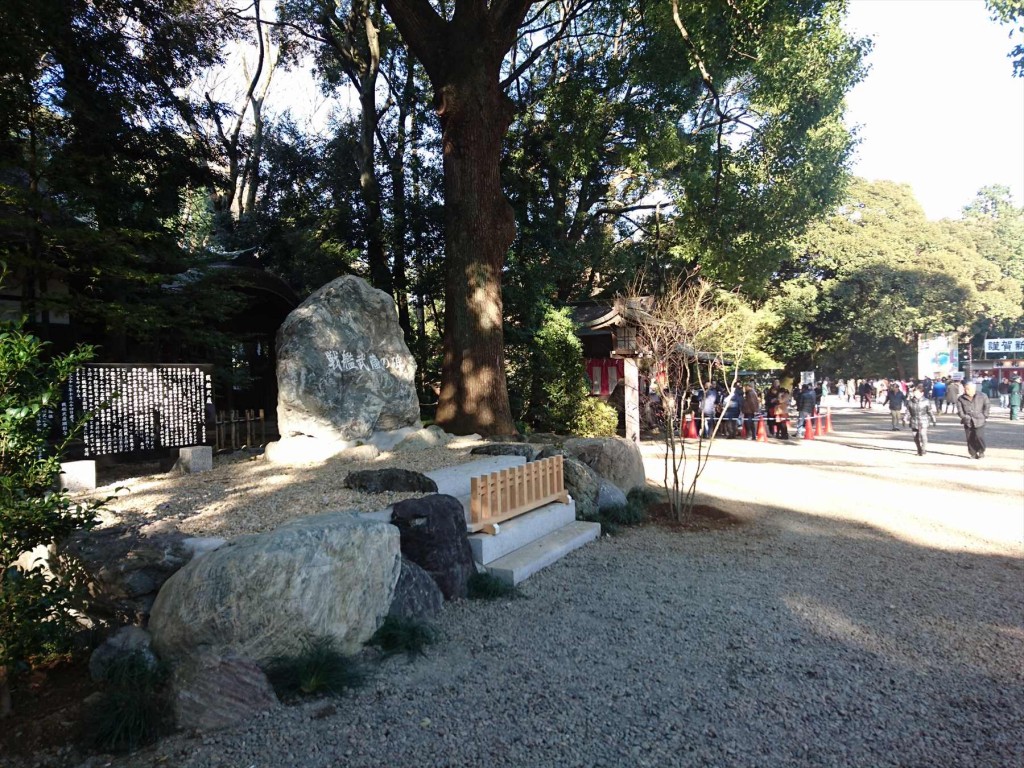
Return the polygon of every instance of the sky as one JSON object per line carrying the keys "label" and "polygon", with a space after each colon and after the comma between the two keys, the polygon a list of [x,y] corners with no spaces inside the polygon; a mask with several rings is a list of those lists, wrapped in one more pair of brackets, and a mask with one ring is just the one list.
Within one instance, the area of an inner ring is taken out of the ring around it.
{"label": "sky", "polygon": [[1012,77],[1010,27],[991,22],[983,0],[851,0],[847,28],[859,36],[872,38],[875,46],[868,59],[870,74],[848,94],[847,124],[860,126],[853,172],[862,178],[909,183],[929,219],[956,218],[982,187],[999,183],[1010,188],[1017,206],[1024,205],[1024,78]]}

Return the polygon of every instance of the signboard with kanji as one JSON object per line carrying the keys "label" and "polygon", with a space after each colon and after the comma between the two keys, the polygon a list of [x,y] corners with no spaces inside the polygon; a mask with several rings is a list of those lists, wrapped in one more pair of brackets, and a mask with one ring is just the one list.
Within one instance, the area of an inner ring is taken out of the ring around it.
{"label": "signboard with kanji", "polygon": [[1004,338],[1002,339],[986,339],[984,348],[986,357],[993,356],[1024,356],[1024,338]]}

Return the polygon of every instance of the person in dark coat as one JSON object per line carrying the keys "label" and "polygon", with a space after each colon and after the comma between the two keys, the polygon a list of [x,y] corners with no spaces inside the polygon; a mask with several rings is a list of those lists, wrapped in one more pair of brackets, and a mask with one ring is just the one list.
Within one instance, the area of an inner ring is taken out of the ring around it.
{"label": "person in dark coat", "polygon": [[922,456],[927,453],[927,433],[929,422],[933,425],[937,424],[935,407],[931,398],[927,396],[924,385],[919,384],[911,391],[906,403],[907,407],[910,428],[913,432],[918,455]]}
{"label": "person in dark coat", "polygon": [[1010,411],[1009,420],[1018,420],[1018,416],[1021,404],[1022,392],[1022,383],[1020,375],[1015,375],[1011,380],[1008,391],[1008,406]]}
{"label": "person in dark coat", "polygon": [[898,385],[892,385],[889,389],[883,405],[888,405],[890,411],[892,422],[892,431],[898,431],[903,420],[903,407],[906,399],[902,391]]}
{"label": "person in dark coat", "polygon": [[979,391],[974,381],[969,381],[964,386],[964,393],[959,397],[957,402],[958,412],[961,422],[964,427],[968,450],[970,457],[976,459],[983,459],[986,447],[984,432],[984,427],[989,416],[990,404],[989,398],[983,393]]}
{"label": "person in dark coat", "polygon": [[812,419],[815,413],[816,401],[814,390],[810,383],[805,383],[800,393],[797,403],[798,410],[797,433],[797,437],[803,437],[806,433],[806,429],[813,429]]}

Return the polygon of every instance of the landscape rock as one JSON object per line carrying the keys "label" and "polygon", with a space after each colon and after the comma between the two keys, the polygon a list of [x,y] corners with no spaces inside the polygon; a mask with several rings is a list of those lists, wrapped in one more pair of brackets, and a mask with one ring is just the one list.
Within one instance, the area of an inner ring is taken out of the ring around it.
{"label": "landscape rock", "polygon": [[278,424],[281,437],[307,436],[348,447],[370,438],[375,432],[386,432],[419,425],[419,404],[414,383],[416,364],[404,341],[393,298],[355,276],[343,276],[321,287],[288,315],[277,334]]}
{"label": "landscape rock", "polygon": [[163,659],[178,659],[192,654],[197,647],[207,646],[221,653],[233,652],[260,662],[279,656],[299,653],[305,637],[326,635],[335,639],[343,653],[354,653],[373,635],[390,607],[400,570],[399,537],[397,529],[383,522],[361,518],[343,511],[297,518],[268,533],[239,537],[220,549],[195,559],[165,583],[153,607],[149,625],[155,649]]}
{"label": "landscape rock", "polygon": [[74,534],[62,543],[58,557],[51,562],[51,567],[60,570],[80,572],[71,576],[83,580],[88,590],[84,613],[88,619],[102,626],[115,627],[130,625],[145,626],[154,600],[165,581],[192,559],[197,547],[208,548],[210,543],[199,543],[170,526],[163,526],[161,532],[148,534],[133,526],[121,523]]}
{"label": "landscape rock", "polygon": [[436,583],[426,571],[407,558],[402,557],[401,569],[394,596],[388,615],[397,618],[416,620],[426,620],[435,618],[443,608],[444,597]]}
{"label": "landscape rock", "polygon": [[425,570],[439,587],[445,598],[449,600],[466,597],[468,579],[475,572],[462,503],[455,497],[443,494],[402,501],[394,505],[391,520],[400,532],[402,554]]}
{"label": "landscape rock", "polygon": [[487,443],[474,447],[470,452],[470,454],[500,456],[506,456],[508,455],[525,457],[527,462],[534,461],[537,457],[540,449],[530,443],[510,442],[504,442],[502,443]]}
{"label": "landscape rock", "polygon": [[399,492],[411,492],[436,493],[438,489],[436,482],[422,473],[400,468],[386,468],[375,470],[362,470],[350,472],[346,477],[343,483],[344,487],[368,493]]}
{"label": "landscape rock", "polygon": [[[567,491],[576,503],[577,518],[582,519],[592,519],[597,516],[601,477],[587,465],[569,456],[564,456],[563,467],[564,483]],[[548,458],[557,455],[563,455],[559,449],[553,448],[546,448],[538,455],[538,459]]]}
{"label": "landscape rock", "polygon": [[618,437],[602,437],[598,438],[573,438],[565,441],[562,446],[563,452],[587,465],[599,475],[613,483],[625,493],[636,487],[646,487],[646,478],[642,456],[637,445],[631,441]]}
{"label": "landscape rock", "polygon": [[105,680],[110,667],[123,658],[136,654],[142,658],[150,668],[156,668],[158,661],[151,647],[151,635],[139,626],[125,626],[116,631],[99,645],[91,654],[88,665],[91,678],[98,682]]}
{"label": "landscape rock", "polygon": [[207,649],[201,649],[176,665],[172,673],[170,689],[172,706],[176,725],[186,731],[208,732],[238,725],[278,705],[277,697],[265,674],[254,661],[234,654],[220,655]]}
{"label": "landscape rock", "polygon": [[610,482],[602,478],[600,484],[598,494],[597,505],[599,511],[605,511],[612,508],[616,508],[626,506],[628,501],[625,493],[619,488]]}
{"label": "landscape rock", "polygon": [[404,452],[415,451],[444,446],[451,441],[452,437],[435,424],[410,434],[392,448],[396,452]]}

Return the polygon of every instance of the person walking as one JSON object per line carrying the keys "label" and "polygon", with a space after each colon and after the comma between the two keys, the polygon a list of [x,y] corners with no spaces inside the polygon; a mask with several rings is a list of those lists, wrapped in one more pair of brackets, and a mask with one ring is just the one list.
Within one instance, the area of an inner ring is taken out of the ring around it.
{"label": "person walking", "polygon": [[748,384],[744,388],[744,394],[742,408],[745,428],[748,437],[752,440],[757,440],[755,417],[761,406],[760,400],[752,385]]}
{"label": "person walking", "polygon": [[789,391],[785,388],[780,388],[778,394],[775,406],[774,417],[776,428],[775,436],[780,439],[789,440],[788,426],[789,410],[791,399]]}
{"label": "person walking", "polygon": [[815,394],[811,383],[805,383],[803,387],[797,402],[798,410],[797,437],[803,437],[806,433],[806,429],[813,429],[812,421],[815,412],[816,400]]}
{"label": "person walking", "polygon": [[1009,416],[1010,420],[1018,420],[1021,403],[1022,393],[1022,384],[1021,377],[1019,374],[1014,376],[1011,380],[1008,391],[1008,405],[1010,413]]}
{"label": "person walking", "polygon": [[706,439],[711,438],[715,427],[718,394],[717,390],[714,386],[709,384],[705,389],[700,403],[702,422],[702,437]]}
{"label": "person walking", "polygon": [[1001,378],[997,386],[997,391],[999,398],[1001,408],[1009,408],[1009,383],[1006,378]]}
{"label": "person walking", "polygon": [[937,413],[941,413],[942,410],[947,388],[946,380],[943,378],[934,382],[932,390],[932,395],[935,407]]}
{"label": "person walking", "polygon": [[959,417],[964,428],[968,450],[970,457],[976,459],[982,459],[986,449],[984,427],[989,416],[990,404],[989,398],[982,392],[978,391],[977,384],[972,380],[964,384],[964,392],[958,399],[957,404]]}
{"label": "person walking", "polygon": [[781,385],[778,379],[772,381],[772,383],[768,390],[764,393],[764,404],[766,413],[767,433],[769,437],[775,436],[776,431],[775,410],[778,400]]}
{"label": "person walking", "polygon": [[738,435],[738,425],[741,418],[743,394],[741,387],[737,384],[730,395],[726,398],[724,407],[723,420],[723,424],[724,436],[729,439],[735,439]]}
{"label": "person walking", "polygon": [[962,387],[959,381],[953,380],[948,383],[945,396],[944,413],[956,412],[958,399],[962,393]]}
{"label": "person walking", "polygon": [[893,384],[889,389],[883,404],[889,406],[892,423],[891,431],[899,431],[903,418],[902,412],[906,399],[901,389],[897,384]]}
{"label": "person walking", "polygon": [[907,403],[907,410],[909,418],[909,425],[914,434],[914,440],[919,456],[924,456],[927,452],[927,433],[929,421],[933,426],[937,424],[935,407],[931,398],[927,397],[924,385],[919,384],[911,390]]}

